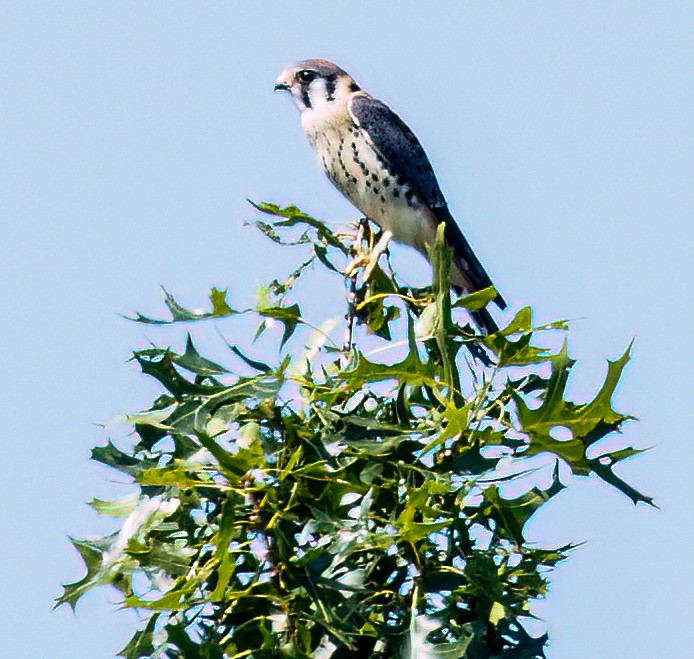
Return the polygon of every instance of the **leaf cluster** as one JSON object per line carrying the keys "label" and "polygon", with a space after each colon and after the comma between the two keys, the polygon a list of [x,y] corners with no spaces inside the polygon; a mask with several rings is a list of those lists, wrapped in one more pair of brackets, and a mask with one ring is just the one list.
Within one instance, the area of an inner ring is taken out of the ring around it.
{"label": "leaf cluster", "polygon": [[72,541],[87,567],[83,578],[66,586],[57,603],[74,605],[89,590],[108,583],[120,592],[124,606],[148,612],[147,622],[120,653],[127,658],[410,657],[542,657],[547,635],[535,638],[523,628],[533,600],[547,595],[548,573],[573,547],[541,548],[528,544],[524,532],[529,519],[563,489],[568,477],[595,475],[636,501],[652,502],[616,475],[615,465],[638,451],[631,447],[601,451],[600,442],[632,417],[615,411],[611,401],[630,352],[610,363],[600,390],[585,404],[567,400],[567,382],[573,366],[565,340],[555,349],[548,347],[569,329],[563,321],[535,328],[530,308],[524,308],[498,333],[483,337],[467,321],[469,314],[495,297],[493,288],[453,301],[449,283],[450,256],[441,231],[431,250],[433,285],[418,289],[402,285],[393,273],[382,241],[363,224],[359,235],[339,233],[294,207],[255,204],[269,219],[255,225],[276,244],[308,252],[289,278],[265,286],[254,309],[234,310],[224,290],[212,289],[210,312],[190,312],[167,293],[168,321],[137,315],[138,322],[165,324],[202,321],[253,312],[259,320],[256,336],[266,331],[270,319],[281,323],[280,352],[300,326],[314,327],[293,298],[295,283],[317,267],[344,278],[350,298],[347,322],[361,325],[343,348],[331,343],[326,327],[316,329],[304,350],[293,350],[270,365],[229,344],[227,354],[248,372],[242,375],[200,354],[190,333],[182,350],[153,346],[133,353],[140,370],[160,384],[162,394],[144,411],[128,416],[132,440],[94,448],[92,458],[126,475],[138,488],[118,501],[91,501],[97,513],[121,519],[120,530],[103,538]]}

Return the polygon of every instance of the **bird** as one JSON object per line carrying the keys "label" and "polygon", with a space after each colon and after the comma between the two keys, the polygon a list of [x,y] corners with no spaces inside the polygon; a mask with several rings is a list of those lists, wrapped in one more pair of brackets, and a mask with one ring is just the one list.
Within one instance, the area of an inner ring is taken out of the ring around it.
{"label": "bird", "polygon": [[[434,243],[438,226],[445,222],[444,236],[453,253],[450,283],[458,294],[468,294],[492,286],[492,281],[451,214],[429,159],[415,134],[390,107],[367,92],[342,68],[325,59],[306,59],[287,67],[275,81],[274,91],[288,91],[299,111],[303,129],[328,179],[361,213],[391,235],[394,241],[411,246],[428,258],[428,247]],[[483,308],[470,312],[477,326],[489,335],[500,329],[488,309]],[[507,307],[504,299],[498,292],[492,301],[502,310]]]}

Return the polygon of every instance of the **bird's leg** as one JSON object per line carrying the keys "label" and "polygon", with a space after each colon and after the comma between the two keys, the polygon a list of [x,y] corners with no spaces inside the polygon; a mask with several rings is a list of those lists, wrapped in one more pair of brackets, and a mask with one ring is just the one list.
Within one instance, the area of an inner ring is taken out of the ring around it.
{"label": "bird's leg", "polygon": [[362,231],[362,238],[368,245],[370,250],[372,246],[372,242],[373,236],[369,222],[368,218],[362,217],[359,221],[359,227]]}
{"label": "bird's leg", "polygon": [[370,229],[367,218],[360,218],[352,245],[349,252],[351,259],[345,269],[345,276],[350,278],[355,277],[358,270],[364,263],[365,257],[363,245],[364,241],[370,239]]}
{"label": "bird's leg", "polygon": [[[345,275],[351,278],[360,268],[364,269],[363,277],[364,281],[368,280],[372,272],[379,260],[382,254],[387,253],[389,244],[392,237],[392,232],[385,230],[376,234],[372,233],[367,218],[361,218],[358,230],[350,254],[352,258],[345,270]],[[374,246],[373,242],[377,236],[378,240]]]}
{"label": "bird's leg", "polygon": [[388,230],[384,230],[378,242],[371,251],[368,262],[364,270],[364,281],[368,280],[373,270],[376,266],[382,254],[387,251],[390,241],[392,238],[392,232]]}

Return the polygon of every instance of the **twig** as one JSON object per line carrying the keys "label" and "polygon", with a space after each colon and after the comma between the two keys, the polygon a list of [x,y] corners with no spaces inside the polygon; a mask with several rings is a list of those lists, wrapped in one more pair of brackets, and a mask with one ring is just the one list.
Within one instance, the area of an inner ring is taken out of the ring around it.
{"label": "twig", "polygon": [[293,644],[298,647],[298,634],[291,611],[285,598],[289,593],[282,576],[283,565],[276,552],[276,537],[268,531],[263,519],[262,505],[252,488],[254,480],[249,472],[243,480],[244,492],[247,501],[250,505],[251,511],[249,518],[250,526],[255,532],[264,546],[266,553],[264,560],[268,564],[270,571],[286,621],[286,629]]}
{"label": "twig", "polygon": [[[358,268],[349,267],[346,271],[350,273],[347,280],[347,291],[346,295],[347,303],[347,312],[345,317],[347,321],[343,351],[347,356],[351,352],[353,340],[354,327],[357,309],[356,306]],[[355,263],[358,258],[362,243],[364,240],[368,241],[370,237],[370,230],[367,218],[360,218],[359,223],[358,230],[351,248],[350,249],[350,255]]]}

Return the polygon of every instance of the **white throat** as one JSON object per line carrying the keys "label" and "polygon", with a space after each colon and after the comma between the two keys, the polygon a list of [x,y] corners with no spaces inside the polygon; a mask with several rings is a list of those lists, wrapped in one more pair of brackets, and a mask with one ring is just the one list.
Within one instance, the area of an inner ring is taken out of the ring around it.
{"label": "white throat", "polygon": [[347,103],[351,94],[348,81],[340,78],[330,96],[325,79],[316,79],[310,86],[308,92],[310,108],[295,97],[294,100],[301,113],[301,121],[305,132],[311,138],[317,131],[324,130],[331,125],[341,124],[348,120]]}

